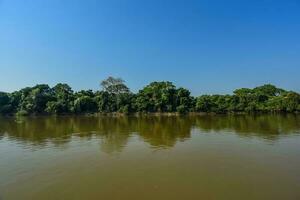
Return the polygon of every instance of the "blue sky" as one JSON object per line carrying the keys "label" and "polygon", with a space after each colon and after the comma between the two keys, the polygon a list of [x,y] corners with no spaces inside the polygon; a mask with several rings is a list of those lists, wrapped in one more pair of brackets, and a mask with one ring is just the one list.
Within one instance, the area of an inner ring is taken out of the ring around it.
{"label": "blue sky", "polygon": [[300,91],[300,0],[282,0],[243,0],[202,0],[143,0],[45,0],[41,1],[31,0],[0,0],[0,91],[12,91],[39,83],[47,83],[51,86],[58,82],[67,83],[76,90],[85,89],[99,89],[99,81],[110,75],[123,78],[132,90],[136,91],[152,81],[169,80],[178,86],[182,86],[191,90],[194,95],[217,93],[230,93],[233,89],[243,87],[252,87],[265,83],[271,83],[290,90]]}

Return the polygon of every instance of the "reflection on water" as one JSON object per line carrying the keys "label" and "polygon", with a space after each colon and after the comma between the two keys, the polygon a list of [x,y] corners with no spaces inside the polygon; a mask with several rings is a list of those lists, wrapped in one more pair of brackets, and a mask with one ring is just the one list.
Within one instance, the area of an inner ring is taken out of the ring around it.
{"label": "reflection on water", "polygon": [[122,151],[122,147],[126,146],[129,137],[133,135],[137,135],[153,147],[160,147],[164,148],[173,147],[179,141],[183,141],[191,137],[192,129],[197,129],[204,132],[230,132],[243,137],[256,137],[269,140],[276,140],[286,134],[295,134],[299,133],[300,127],[300,115],[287,114],[289,115],[222,115],[212,116],[208,115],[200,116],[168,116],[121,117],[72,117],[68,116],[56,117],[7,118],[1,118],[0,123],[0,138],[7,137],[12,140],[16,140],[33,145],[42,146],[50,142],[57,145],[62,145],[69,142],[73,136],[82,137],[88,139],[93,136],[101,137],[101,148],[106,152]]}
{"label": "reflection on water", "polygon": [[83,199],[136,200],[140,199],[153,200],[167,199],[180,200],[184,199],[227,200],[283,200],[300,200],[300,115],[288,115],[225,115],[183,116],[103,117],[66,116],[52,117],[0,118],[0,199],[44,200],[61,199],[79,200]]}

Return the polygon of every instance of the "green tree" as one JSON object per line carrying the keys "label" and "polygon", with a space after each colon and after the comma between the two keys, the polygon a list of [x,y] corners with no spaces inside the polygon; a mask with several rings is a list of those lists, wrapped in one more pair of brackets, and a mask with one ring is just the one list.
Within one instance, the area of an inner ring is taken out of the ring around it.
{"label": "green tree", "polygon": [[255,93],[260,93],[267,96],[277,96],[281,94],[281,93],[285,91],[284,90],[276,87],[273,85],[269,84],[265,84],[265,85],[254,88],[253,91]]}
{"label": "green tree", "polygon": [[69,85],[60,83],[58,84],[52,88],[54,94],[52,95],[54,96],[53,100],[48,102],[47,105],[46,111],[50,113],[56,113],[54,114],[65,113],[69,113],[72,111],[73,107],[74,96],[73,95],[73,91]]}
{"label": "green tree", "polygon": [[3,114],[7,114],[11,113],[12,109],[12,107],[10,103],[10,98],[8,93],[0,92],[0,113]]}
{"label": "green tree", "polygon": [[117,111],[123,113],[127,114],[135,111],[134,108],[133,102],[134,102],[135,95],[131,93],[122,93],[116,96]]}
{"label": "green tree", "polygon": [[283,106],[285,107],[286,111],[291,112],[296,111],[300,111],[300,95],[298,93],[292,92],[288,92],[286,96],[283,99]]}
{"label": "green tree", "polygon": [[21,90],[21,96],[19,108],[19,112],[23,114],[29,114],[34,113],[39,114],[47,112],[46,111],[47,102],[53,100],[54,96],[53,97],[53,92],[49,86],[45,84],[41,84],[33,87],[32,88],[28,87]]}
{"label": "green tree", "polygon": [[106,91],[99,91],[101,92],[97,92],[95,98],[94,98],[97,103],[98,107],[98,111],[103,113],[116,112],[117,110],[117,106],[115,94],[111,94]]}
{"label": "green tree", "polygon": [[189,112],[193,107],[193,99],[190,95],[190,91],[184,88],[178,88],[176,92],[176,111],[182,114]]}
{"label": "green tree", "polygon": [[171,112],[176,110],[176,89],[174,85],[170,82],[153,82],[148,85],[138,92],[136,99],[136,107],[138,111],[149,112]]}
{"label": "green tree", "polygon": [[215,106],[212,100],[211,96],[207,95],[203,95],[199,97],[196,100],[196,110],[200,112],[212,112],[214,106]]}
{"label": "green tree", "polygon": [[82,96],[78,98],[74,101],[74,109],[75,113],[93,113],[97,111],[97,104],[94,99],[88,96]]}

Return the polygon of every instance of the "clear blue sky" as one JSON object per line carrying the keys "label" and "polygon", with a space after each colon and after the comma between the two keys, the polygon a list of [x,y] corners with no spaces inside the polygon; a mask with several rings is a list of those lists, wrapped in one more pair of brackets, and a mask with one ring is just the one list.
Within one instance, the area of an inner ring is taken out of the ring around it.
{"label": "clear blue sky", "polygon": [[0,91],[12,91],[39,83],[47,83],[51,86],[58,82],[67,83],[76,90],[83,89],[99,89],[99,81],[110,75],[124,78],[131,90],[136,91],[152,81],[167,80],[174,82],[178,86],[182,86],[191,90],[194,95],[206,93],[230,93],[233,89],[241,87],[252,87],[265,83],[271,83],[290,90],[300,91],[300,0],[294,0],[225,0],[180,0],[72,0],[0,0]]}

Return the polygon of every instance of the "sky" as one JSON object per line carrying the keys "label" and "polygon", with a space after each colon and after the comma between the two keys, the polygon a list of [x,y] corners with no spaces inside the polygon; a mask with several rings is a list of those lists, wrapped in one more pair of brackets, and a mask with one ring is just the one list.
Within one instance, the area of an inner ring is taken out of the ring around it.
{"label": "sky", "polygon": [[68,83],[74,90],[89,89],[98,90],[100,81],[109,76],[122,77],[132,91],[136,92],[152,81],[161,81],[165,80],[173,82],[176,86],[188,88],[193,95],[221,93],[219,94],[231,93],[234,89],[244,87],[253,87],[267,83],[274,84],[279,87],[300,92],[300,0],[294,0],[180,0],[45,0],[41,1],[33,0],[0,0],[0,91],[10,92],[40,83],[44,83],[54,86],[57,82]]}

